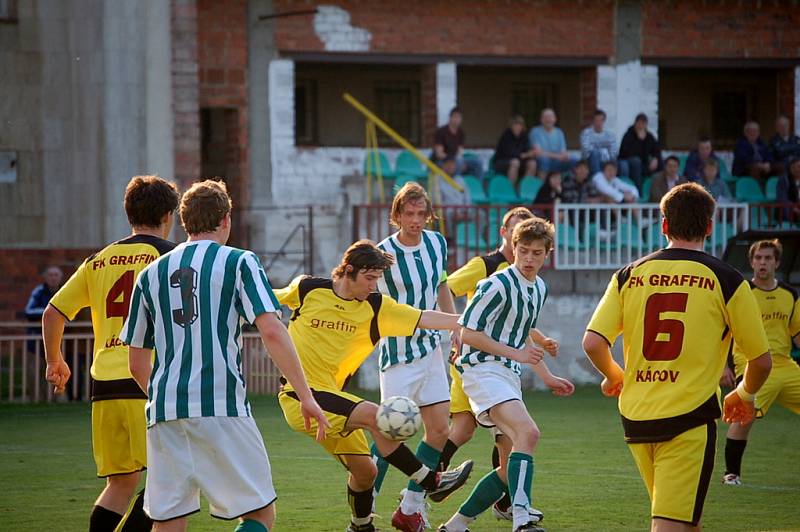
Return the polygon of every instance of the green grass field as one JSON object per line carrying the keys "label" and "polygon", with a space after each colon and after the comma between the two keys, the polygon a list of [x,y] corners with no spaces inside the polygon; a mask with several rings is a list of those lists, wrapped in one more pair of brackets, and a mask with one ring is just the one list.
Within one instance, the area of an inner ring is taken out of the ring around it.
{"label": "green grass field", "polygon": [[[545,393],[528,393],[526,401],[543,434],[536,456],[534,504],[547,514],[543,524],[550,530],[648,530],[649,501],[622,438],[621,428],[614,401],[603,398],[595,387],[578,389],[574,397],[559,399]],[[90,412],[88,404],[27,405],[0,405],[0,483],[4,488],[0,498],[0,531],[85,530],[90,508],[104,482],[95,478],[90,446]],[[754,431],[745,457],[744,474],[746,485],[738,488],[720,485],[723,463],[724,427],[720,425],[716,468],[704,513],[704,530],[800,530],[800,425],[797,417],[776,405]],[[278,495],[276,531],[344,531],[349,515],[345,494],[345,471],[309,438],[289,431],[273,396],[255,398],[252,407],[268,448]],[[462,449],[453,461],[472,457],[477,465],[468,486],[432,510],[431,521],[435,525],[447,519],[464,499],[473,485],[490,467],[490,434],[480,430],[473,441]],[[378,526],[386,531],[404,479],[398,471],[390,471],[378,504]],[[210,518],[205,511],[190,517],[190,531],[232,530],[235,525]],[[473,531],[510,530],[510,526],[484,514],[472,527]]]}

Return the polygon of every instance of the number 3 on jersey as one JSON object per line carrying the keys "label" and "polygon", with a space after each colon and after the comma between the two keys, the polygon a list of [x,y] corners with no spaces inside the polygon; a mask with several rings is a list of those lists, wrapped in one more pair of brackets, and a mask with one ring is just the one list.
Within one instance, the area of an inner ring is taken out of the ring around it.
{"label": "number 3 on jersey", "polygon": [[[651,295],[647,300],[645,310],[642,352],[645,359],[651,361],[668,361],[676,359],[681,354],[685,330],[685,326],[682,320],[672,318],[662,319],[660,313],[669,312],[685,312],[688,300],[688,293],[657,293]],[[660,334],[668,336],[668,339],[658,339]]]}

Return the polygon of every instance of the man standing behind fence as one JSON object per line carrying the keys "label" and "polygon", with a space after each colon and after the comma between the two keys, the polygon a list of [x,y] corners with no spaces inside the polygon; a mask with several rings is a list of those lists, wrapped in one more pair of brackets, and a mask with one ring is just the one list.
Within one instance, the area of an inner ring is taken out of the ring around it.
{"label": "man standing behind fence", "polygon": [[[90,517],[89,532],[109,532],[114,530],[122,519],[140,480],[141,471],[147,467],[146,454],[144,405],[146,396],[134,381],[128,368],[128,348],[118,336],[127,315],[136,276],[151,262],[175,246],[165,239],[172,228],[173,216],[179,197],[174,185],[156,176],[135,176],[128,184],[124,200],[125,211],[132,228],[132,235],[114,243],[86,259],[62,288],[53,296],[43,315],[43,335],[47,362],[46,377],[58,393],[63,392],[72,373],[60,351],[66,318],[72,320],[82,308],[91,307],[95,346],[91,368],[92,442],[98,477],[106,478],[106,486],[96,501]],[[123,530],[150,530],[150,522],[141,510],[142,496],[140,491],[127,516]]]}

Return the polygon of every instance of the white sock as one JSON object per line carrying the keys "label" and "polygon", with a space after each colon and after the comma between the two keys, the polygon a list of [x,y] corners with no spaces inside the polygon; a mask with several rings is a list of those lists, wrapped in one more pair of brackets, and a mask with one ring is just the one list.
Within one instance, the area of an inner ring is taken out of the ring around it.
{"label": "white sock", "polygon": [[407,515],[411,515],[419,511],[421,506],[424,504],[424,492],[417,492],[412,490],[406,489],[400,505],[401,512]]}
{"label": "white sock", "polygon": [[529,506],[523,506],[515,504],[512,504],[513,526],[514,529],[527,523],[531,521],[529,510]]}
{"label": "white sock", "polygon": [[473,522],[476,518],[472,517],[468,517],[463,515],[459,513],[455,513],[450,520],[445,523],[445,527],[447,528],[448,532],[465,532],[468,528],[469,524]]}
{"label": "white sock", "polygon": [[409,478],[415,482],[421,485],[422,481],[427,477],[431,470],[427,466],[423,465],[420,469],[410,476]]}
{"label": "white sock", "polygon": [[372,517],[370,516],[359,518],[360,517],[351,516],[351,523],[357,526],[363,526],[368,524],[372,521]]}

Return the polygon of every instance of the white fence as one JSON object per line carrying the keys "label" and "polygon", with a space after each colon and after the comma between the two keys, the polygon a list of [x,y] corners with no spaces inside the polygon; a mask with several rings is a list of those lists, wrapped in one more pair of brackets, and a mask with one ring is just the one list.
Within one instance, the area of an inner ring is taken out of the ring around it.
{"label": "white fence", "polygon": [[[35,402],[59,400],[53,393],[53,388],[44,380],[45,361],[41,335],[35,324],[24,323],[0,323],[0,402]],[[90,395],[90,369],[93,349],[93,336],[90,323],[69,323],[62,342],[62,353],[72,373],[64,398],[87,401]],[[243,332],[242,337],[242,367],[248,392],[252,394],[273,394],[278,392],[280,373],[269,358],[257,332]]]}
{"label": "white fence", "polygon": [[[661,232],[661,216],[658,204],[566,204],[558,203],[555,207],[553,218],[557,230],[555,252],[555,268],[560,269],[616,269],[667,245],[666,239]],[[728,239],[749,228],[749,205],[742,203],[718,204],[712,233],[705,246],[708,253],[721,257]]]}

